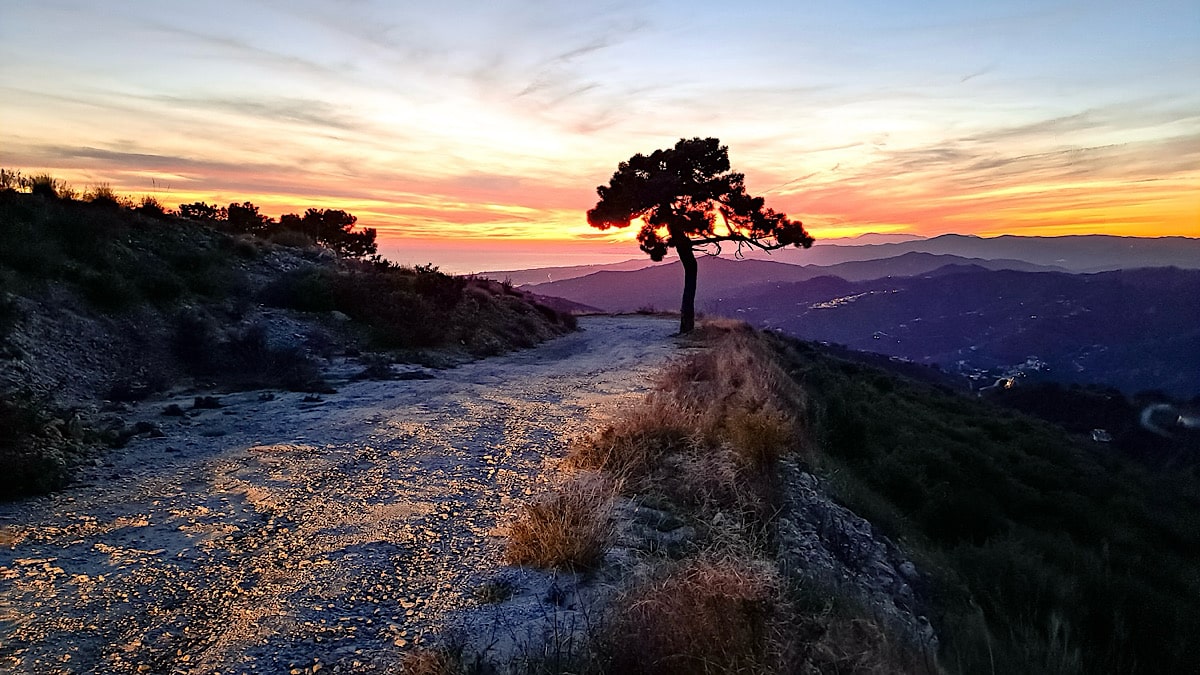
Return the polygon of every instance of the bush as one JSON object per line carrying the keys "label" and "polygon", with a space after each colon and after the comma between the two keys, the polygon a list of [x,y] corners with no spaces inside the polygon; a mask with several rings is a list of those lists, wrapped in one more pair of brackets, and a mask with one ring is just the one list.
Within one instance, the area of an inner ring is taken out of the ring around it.
{"label": "bush", "polygon": [[202,311],[191,307],[180,311],[176,317],[171,347],[174,354],[192,375],[209,375],[219,370],[221,357],[220,350],[219,330],[215,319]]}
{"label": "bush", "polygon": [[316,240],[308,234],[295,230],[286,229],[270,235],[269,240],[273,243],[282,246],[292,248],[308,248],[316,245]]}
{"label": "bush", "polygon": [[48,492],[63,487],[69,478],[69,467],[72,459],[81,452],[81,446],[63,437],[65,429],[51,425],[53,419],[44,402],[27,395],[0,394],[0,502]]}
{"label": "bush", "polygon": [[80,282],[84,296],[92,305],[101,310],[112,312],[128,309],[139,301],[140,297],[137,289],[129,280],[128,276],[117,271],[85,273]]}
{"label": "bush", "polygon": [[269,306],[279,307],[308,312],[327,312],[338,308],[334,294],[335,274],[316,268],[297,269],[280,277],[266,286],[260,294],[259,300]]}
{"label": "bush", "polygon": [[135,212],[147,217],[159,220],[165,220],[168,215],[167,211],[163,205],[154,197],[149,195],[145,195],[141,199],[137,206],[133,208]]}
{"label": "bush", "polygon": [[58,179],[47,173],[43,173],[33,175],[24,180],[24,185],[31,194],[51,199],[68,198],[73,191],[65,182]]}
{"label": "bush", "polygon": [[130,205],[128,199],[118,195],[112,189],[107,183],[101,183],[84,193],[83,200],[97,207],[112,209],[116,209]]}

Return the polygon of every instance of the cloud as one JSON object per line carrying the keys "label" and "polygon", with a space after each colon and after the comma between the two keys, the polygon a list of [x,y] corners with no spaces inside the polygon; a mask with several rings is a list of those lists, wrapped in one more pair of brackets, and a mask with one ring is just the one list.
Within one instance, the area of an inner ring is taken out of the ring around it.
{"label": "cloud", "polygon": [[279,98],[229,97],[200,98],[161,95],[142,97],[146,100],[174,107],[197,110],[223,112],[269,122],[287,122],[322,128],[347,131],[361,129],[365,123],[346,114],[344,108],[320,100],[308,98]]}

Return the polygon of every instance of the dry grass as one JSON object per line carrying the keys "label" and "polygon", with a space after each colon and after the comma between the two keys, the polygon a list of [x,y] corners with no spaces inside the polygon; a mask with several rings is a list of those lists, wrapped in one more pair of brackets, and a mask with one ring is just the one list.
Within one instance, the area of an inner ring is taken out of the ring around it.
{"label": "dry grass", "polygon": [[[618,476],[627,494],[682,515],[699,533],[688,558],[671,562],[664,558],[652,564],[649,580],[626,590],[615,599],[592,639],[602,673],[856,673],[931,672],[870,620],[798,609],[771,554],[770,521],[776,510],[776,466],[788,454],[808,452],[807,435],[797,419],[805,419],[806,396],[744,323],[705,321],[694,337],[707,348],[667,367],[649,396],[601,432],[571,447],[566,466]],[[558,493],[528,506],[511,533],[509,560],[547,563],[570,554],[549,550],[558,542],[578,543],[566,530],[579,527],[564,514],[592,510]]]}
{"label": "dry grass", "polygon": [[622,478],[629,493],[650,494],[695,511],[704,519],[720,511],[756,515],[761,519],[769,516],[774,497],[774,466],[781,457],[805,447],[797,419],[781,411],[789,405],[804,404],[803,396],[741,323],[741,328],[731,328],[705,323],[712,346],[666,368],[650,397],[596,435],[572,446],[566,464],[577,468],[604,471]]}
{"label": "dry grass", "polygon": [[405,653],[401,661],[401,668],[400,672],[404,675],[455,675],[463,670],[460,657],[452,651],[442,648],[418,647]]}
{"label": "dry grass", "polygon": [[748,469],[759,473],[769,471],[784,454],[796,445],[796,424],[793,418],[769,404],[757,409],[736,409],[727,413],[723,420],[720,435],[728,441],[742,465]]}
{"label": "dry grass", "polygon": [[584,470],[603,471],[624,479],[637,479],[651,473],[665,457],[693,446],[696,421],[670,401],[660,397],[652,397],[645,402],[630,410],[596,435],[573,444],[566,459],[567,466]]}
{"label": "dry grass", "polygon": [[618,600],[599,638],[601,654],[605,657],[608,672],[673,674],[772,672],[775,605],[779,595],[780,581],[773,567],[758,560],[729,558],[694,560],[684,563],[660,579],[633,588]]}
{"label": "dry grass", "polygon": [[802,447],[803,434],[792,416],[784,414],[782,410],[803,411],[807,405],[806,396],[780,368],[758,339],[747,330],[722,330],[710,338],[711,348],[680,361],[665,371],[658,384],[659,390],[670,393],[677,405],[703,421],[698,429],[711,443],[728,442],[746,451],[745,456],[754,465],[760,465],[756,458],[761,457],[769,462],[770,456],[763,457],[763,443],[774,444],[768,455],[781,454]]}
{"label": "dry grass", "polygon": [[505,554],[507,562],[518,565],[577,570],[591,568],[601,560],[611,542],[614,532],[612,519],[613,499],[617,488],[612,480],[599,473],[582,473],[572,477],[553,490],[522,506],[508,528],[508,542]]}

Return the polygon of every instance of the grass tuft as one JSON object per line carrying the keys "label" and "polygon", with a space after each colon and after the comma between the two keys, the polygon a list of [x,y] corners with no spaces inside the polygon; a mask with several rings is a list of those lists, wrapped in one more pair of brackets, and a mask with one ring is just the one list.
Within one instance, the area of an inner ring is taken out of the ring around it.
{"label": "grass tuft", "polygon": [[506,560],[511,564],[563,569],[580,570],[592,568],[602,559],[610,544],[614,533],[612,515],[615,486],[612,480],[598,473],[582,473],[572,477],[555,489],[522,506],[508,528],[508,543],[505,553]]}
{"label": "grass tuft", "polygon": [[405,653],[401,660],[400,671],[404,675],[456,675],[464,670],[460,655],[451,650],[443,648],[417,647]]}
{"label": "grass tuft", "polygon": [[753,559],[723,558],[691,560],[683,563],[660,579],[650,581],[630,589],[618,600],[599,637],[600,648],[609,672],[673,674],[728,673],[772,673],[772,646],[775,641],[773,619],[780,587],[779,577],[769,564]]}

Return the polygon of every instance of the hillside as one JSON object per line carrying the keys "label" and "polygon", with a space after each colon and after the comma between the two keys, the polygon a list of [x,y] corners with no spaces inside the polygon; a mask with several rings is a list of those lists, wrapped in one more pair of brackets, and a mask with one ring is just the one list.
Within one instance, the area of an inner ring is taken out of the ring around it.
{"label": "hillside", "polygon": [[918,564],[936,570],[940,616],[930,617],[943,639],[942,664],[955,672],[1067,673],[1122,672],[1181,672],[1189,669],[1200,643],[1200,587],[1191,571],[1200,549],[1200,529],[1192,515],[1200,505],[1200,477],[1194,467],[1153,474],[1097,445],[1072,439],[1062,429],[834,355],[820,345],[764,335],[793,379],[811,393],[813,405],[804,416],[817,440],[821,473],[828,477],[837,497],[886,533],[905,542]]}
{"label": "hillside", "polygon": [[131,208],[108,196],[87,202],[58,198],[54,192],[29,194],[0,189],[0,385],[0,500],[62,486],[72,466],[93,456],[98,446],[123,444],[136,435],[153,433],[154,423],[139,429],[123,417],[124,405],[153,395],[269,388],[311,392],[329,391],[333,381],[359,371],[378,377],[397,376],[393,361],[445,365],[528,346],[572,330],[574,320],[501,283],[448,276],[431,267],[401,268],[381,260],[341,255],[299,232],[278,230],[268,236],[237,231],[231,220],[195,220],[168,214],[158,205]]}
{"label": "hillside", "polygon": [[983,378],[978,384],[990,384],[1020,367],[1024,377],[1070,383],[1104,383],[1131,393],[1155,388],[1186,399],[1200,394],[1200,271],[1165,268],[1128,270],[1084,275],[998,271],[956,266],[919,276],[860,282],[831,278],[762,287],[724,298],[712,310],[793,335],[940,366],[945,370]]}
{"label": "hillside", "polygon": [[1194,467],[1156,474],[1048,424],[857,361],[844,351],[724,324],[704,326],[694,340],[672,338],[669,318],[586,317],[583,331],[515,354],[472,362],[424,379],[344,381],[333,394],[227,392],[201,407],[183,390],[122,407],[122,416],[154,422],[159,434],[138,436],[61,493],[0,506],[0,588],[5,598],[0,665],[37,672],[50,663],[115,673],[184,669],[331,672],[455,671],[491,664],[504,672],[691,673],[707,664],[716,671],[805,672],[1179,672],[1197,659],[1200,592],[1190,571],[1200,548],[1200,531],[1189,514],[1200,506],[1200,480]]}

